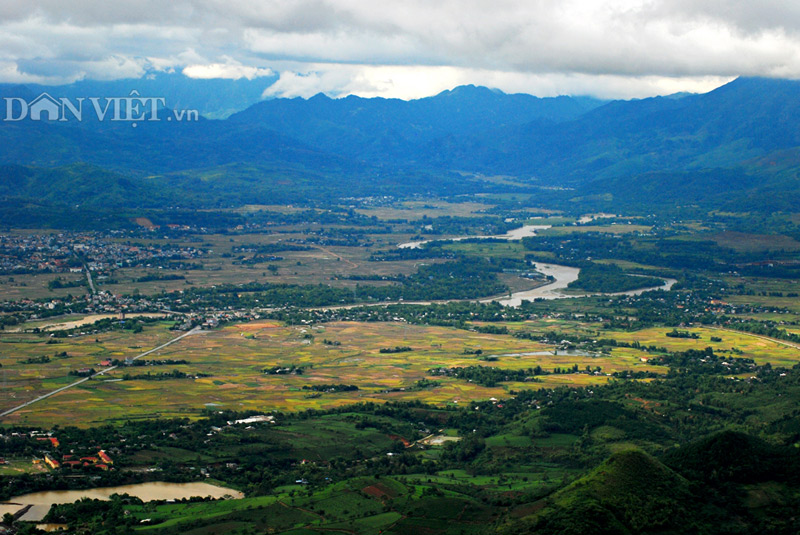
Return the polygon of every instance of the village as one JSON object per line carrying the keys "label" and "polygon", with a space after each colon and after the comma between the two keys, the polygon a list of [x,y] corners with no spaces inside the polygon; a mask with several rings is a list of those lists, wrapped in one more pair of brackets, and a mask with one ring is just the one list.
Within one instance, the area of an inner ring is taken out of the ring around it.
{"label": "village", "polygon": [[126,237],[118,232],[61,232],[53,234],[0,234],[0,274],[6,275],[36,273],[83,273],[86,269],[95,272],[124,267],[152,267],[158,269],[169,269],[172,262],[181,262],[201,258],[206,254],[202,249],[190,247],[146,245],[129,241],[122,243],[111,239]]}
{"label": "village", "polygon": [[[91,450],[84,448],[79,451],[71,448],[67,454],[60,441],[53,432],[31,431],[29,432],[12,432],[7,435],[0,435],[0,440],[5,442],[14,441],[21,444],[29,444],[33,441],[42,448],[34,450],[28,446],[21,451],[22,455],[29,454],[32,465],[46,467],[53,471],[62,470],[98,470],[107,471],[112,469],[114,461],[107,451],[103,449]],[[4,458],[0,458],[0,465],[11,465],[11,460]]]}

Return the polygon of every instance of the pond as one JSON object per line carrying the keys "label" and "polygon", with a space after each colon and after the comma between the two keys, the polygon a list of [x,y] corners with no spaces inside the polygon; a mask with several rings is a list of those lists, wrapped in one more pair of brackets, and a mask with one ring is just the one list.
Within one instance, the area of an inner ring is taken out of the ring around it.
{"label": "pond", "polygon": [[19,519],[25,521],[38,521],[42,520],[53,504],[72,503],[83,498],[107,500],[114,494],[127,494],[138,497],[144,501],[165,500],[176,500],[195,497],[232,498],[244,498],[243,494],[239,491],[202,482],[181,483],[149,482],[139,484],[78,490],[44,491],[17,496],[0,505],[0,517],[7,512],[15,513],[28,505],[33,506]]}

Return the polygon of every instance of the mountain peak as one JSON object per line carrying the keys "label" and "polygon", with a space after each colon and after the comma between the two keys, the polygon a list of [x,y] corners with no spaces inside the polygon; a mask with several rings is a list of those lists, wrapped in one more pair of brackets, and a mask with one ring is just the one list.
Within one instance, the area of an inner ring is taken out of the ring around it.
{"label": "mountain peak", "polygon": [[307,99],[310,102],[320,102],[333,100],[325,94],[321,92],[320,92]]}
{"label": "mountain peak", "polygon": [[497,89],[491,89],[484,86],[478,86],[471,84],[458,86],[450,90],[443,91],[431,98],[447,97],[454,98],[480,98],[504,96],[507,94]]}
{"label": "mountain peak", "polygon": [[796,80],[765,77],[751,77],[741,76],[707,94],[738,92],[760,92],[780,90],[781,91],[800,91],[800,81]]}

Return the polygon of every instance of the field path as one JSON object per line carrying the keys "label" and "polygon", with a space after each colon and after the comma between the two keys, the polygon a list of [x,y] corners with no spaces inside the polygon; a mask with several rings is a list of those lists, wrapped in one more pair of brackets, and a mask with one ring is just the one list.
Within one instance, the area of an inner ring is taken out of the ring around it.
{"label": "field path", "polygon": [[768,341],[787,346],[792,348],[800,350],[800,345],[793,343],[765,336],[732,329],[728,329],[719,327],[708,327],[714,330],[724,331],[737,334],[744,335]]}
{"label": "field path", "polygon": [[314,247],[334,257],[339,259],[354,268],[358,268],[358,264],[355,263],[350,260],[339,255],[333,252],[328,249],[318,245],[314,245]]}
{"label": "field path", "polygon": [[[83,378],[71,384],[59,388],[13,408],[0,413],[0,419],[15,412],[66,390],[72,388],[98,376],[100,376],[117,368],[117,366],[113,366],[102,370],[88,377]],[[142,353],[132,358],[131,360],[136,360],[160,350],[182,339],[199,331],[200,327],[195,328],[157,347]]]}

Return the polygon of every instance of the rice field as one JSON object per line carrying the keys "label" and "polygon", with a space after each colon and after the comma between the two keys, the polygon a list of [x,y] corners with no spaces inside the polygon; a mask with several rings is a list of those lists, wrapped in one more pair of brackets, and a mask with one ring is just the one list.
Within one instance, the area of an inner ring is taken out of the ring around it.
{"label": "rice field", "polygon": [[[686,338],[670,338],[665,335],[673,329],[669,328],[654,328],[631,332],[620,333],[616,332],[604,332],[603,337],[631,342],[636,341],[643,345],[654,345],[665,348],[670,351],[685,351],[689,349],[703,349],[711,346],[716,353],[727,354],[739,358],[751,358],[758,364],[770,363],[774,366],[792,366],[800,361],[800,349],[791,345],[741,332],[701,327],[697,328],[679,329],[699,335],[698,339]],[[623,354],[627,349],[619,348],[614,351]],[[711,337],[719,338],[723,341],[712,341]]]}
{"label": "rice field", "polygon": [[[610,373],[627,370],[665,372],[663,368],[646,363],[651,354],[637,349],[618,347],[594,354],[576,354],[558,350],[555,346],[499,334],[486,334],[455,328],[389,323],[340,322],[311,326],[286,325],[272,320],[232,325],[190,336],[147,358],[186,360],[189,364],[116,370],[7,416],[3,423],[46,425],[68,421],[81,425],[157,417],[198,416],[206,409],[285,411],[334,408],[354,403],[416,400],[439,405],[462,405],[477,401],[508,398],[512,391],[561,386],[587,386],[605,384]],[[0,337],[0,361],[6,384],[1,407],[8,408],[75,380],[65,374],[71,369],[96,366],[98,360],[136,355],[177,336],[163,322],[148,326],[143,333],[115,332],[69,339],[48,346],[48,334],[5,334]],[[539,320],[505,324],[510,331],[567,332],[665,347],[672,351],[713,347],[716,351],[783,366],[800,362],[800,349],[745,334],[702,328],[687,329],[698,334],[699,339],[667,338],[668,328],[654,328],[633,332],[599,331],[600,325],[544,318]],[[505,382],[490,388],[457,378],[428,375],[430,369],[481,365],[514,370],[540,366],[549,372],[555,368],[602,368],[602,374],[555,374],[539,376],[537,382]],[[189,378],[162,380],[121,380],[123,373],[171,372],[174,368],[188,374]],[[53,358],[47,364],[20,364],[21,359],[65,350],[70,358]],[[359,390],[342,392],[313,391],[314,385],[355,385]],[[264,369],[290,367],[303,368],[303,374],[265,374]],[[441,382],[436,386],[419,389],[415,382],[425,378]],[[381,348],[410,347],[410,352],[382,353]],[[711,336],[722,338],[722,342],[711,342]],[[481,360],[491,354],[496,360]]]}

